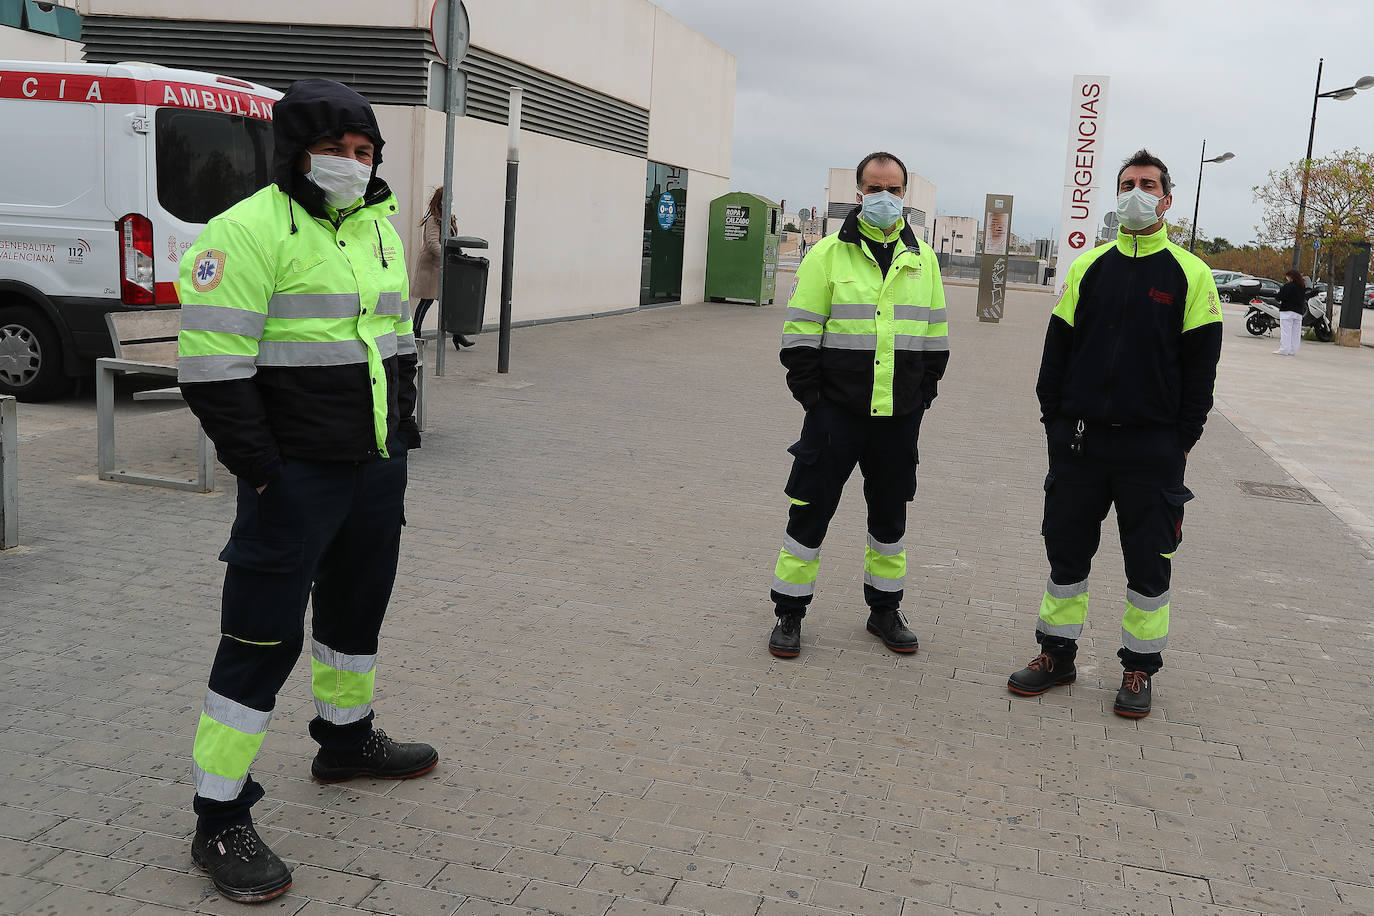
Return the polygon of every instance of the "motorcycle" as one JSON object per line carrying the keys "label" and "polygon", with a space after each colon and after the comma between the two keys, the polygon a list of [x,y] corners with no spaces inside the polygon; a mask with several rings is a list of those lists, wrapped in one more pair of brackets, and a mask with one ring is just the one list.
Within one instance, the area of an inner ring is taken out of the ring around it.
{"label": "motorcycle", "polygon": [[[1256,296],[1250,300],[1245,320],[1245,325],[1248,332],[1255,336],[1263,336],[1270,333],[1279,327],[1279,309],[1276,301],[1267,297]],[[1314,289],[1307,289],[1306,310],[1303,315],[1302,326],[1304,330],[1309,328],[1313,330],[1314,337],[1321,342],[1330,342],[1334,337],[1329,318],[1326,313],[1325,306],[1317,297],[1318,291]]]}

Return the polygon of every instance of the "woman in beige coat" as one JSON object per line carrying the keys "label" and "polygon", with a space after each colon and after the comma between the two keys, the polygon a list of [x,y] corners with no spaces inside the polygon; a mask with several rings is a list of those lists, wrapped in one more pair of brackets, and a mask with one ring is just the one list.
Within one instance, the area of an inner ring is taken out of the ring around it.
{"label": "woman in beige coat", "polygon": [[[412,295],[419,299],[413,317],[414,335],[419,336],[425,315],[438,296],[439,269],[442,254],[441,233],[441,216],[443,187],[439,186],[434,192],[420,224],[423,230],[423,241],[411,287]],[[455,348],[474,346],[474,341],[462,335],[454,334],[453,339]],[[457,235],[456,219],[450,215],[450,235]]]}

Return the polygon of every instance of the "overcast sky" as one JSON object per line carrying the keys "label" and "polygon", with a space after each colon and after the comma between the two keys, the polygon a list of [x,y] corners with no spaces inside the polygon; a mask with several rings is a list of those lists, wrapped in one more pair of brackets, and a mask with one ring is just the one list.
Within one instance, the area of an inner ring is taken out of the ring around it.
{"label": "overcast sky", "polygon": [[[1145,3],[964,0],[653,0],[662,8],[738,57],[731,188],[787,200],[789,210],[823,204],[828,167],[852,166],[870,150],[888,149],[937,186],[937,213],[979,217],[985,193],[1014,194],[1013,232],[1028,239],[1057,232],[1067,141],[1070,82],[1075,73],[1108,75],[1111,81],[1103,129],[1110,169],[1139,147],[1146,146],[1169,165],[1176,187],[1171,217],[1192,216],[1202,140],[1210,157],[1232,150],[1235,160],[1206,165],[1198,228],[1240,244],[1253,239],[1262,215],[1251,188],[1305,153],[1318,60],[1325,57],[1321,90],[1339,89],[1374,71],[1374,3],[1350,0],[1298,3],[1273,0],[1155,0]],[[1347,101],[1320,101],[1313,157],[1358,146],[1374,152],[1374,93],[1372,88]]]}

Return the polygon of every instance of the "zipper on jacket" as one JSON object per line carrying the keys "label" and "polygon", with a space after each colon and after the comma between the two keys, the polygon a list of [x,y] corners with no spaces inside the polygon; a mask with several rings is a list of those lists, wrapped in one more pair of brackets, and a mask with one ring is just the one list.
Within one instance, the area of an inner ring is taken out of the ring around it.
{"label": "zipper on jacket", "polygon": [[1122,339],[1126,331],[1126,319],[1138,268],[1139,235],[1133,235],[1133,253],[1131,257],[1125,288],[1119,301],[1119,320],[1103,385],[1103,417],[1111,417],[1110,410],[1114,392],[1116,371]]}

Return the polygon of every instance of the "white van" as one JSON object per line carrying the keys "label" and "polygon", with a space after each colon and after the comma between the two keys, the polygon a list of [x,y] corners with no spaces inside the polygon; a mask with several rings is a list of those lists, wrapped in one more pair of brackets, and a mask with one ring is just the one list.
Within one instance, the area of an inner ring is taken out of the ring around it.
{"label": "white van", "polygon": [[282,94],[261,85],[207,73],[139,64],[100,64],[0,61],[0,123],[5,124],[6,141],[0,145],[0,392],[27,401],[46,400],[67,391],[73,378],[92,373],[94,358],[113,354],[104,315],[110,311],[176,306],[178,261],[209,219],[272,181],[272,107]]}

